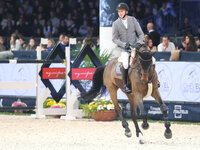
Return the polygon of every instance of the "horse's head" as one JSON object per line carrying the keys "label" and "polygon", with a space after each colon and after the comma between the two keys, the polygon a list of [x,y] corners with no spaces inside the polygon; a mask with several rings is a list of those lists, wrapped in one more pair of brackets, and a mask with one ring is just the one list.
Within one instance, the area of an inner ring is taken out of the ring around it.
{"label": "horse's head", "polygon": [[138,59],[139,57],[139,62],[141,70],[141,75],[142,73],[141,79],[142,81],[147,82],[148,82],[149,78],[148,79],[149,75],[150,66],[152,66],[152,56],[156,53],[153,53],[146,48],[148,47],[143,46],[143,48],[142,46],[138,52],[137,50],[138,57],[139,55]]}

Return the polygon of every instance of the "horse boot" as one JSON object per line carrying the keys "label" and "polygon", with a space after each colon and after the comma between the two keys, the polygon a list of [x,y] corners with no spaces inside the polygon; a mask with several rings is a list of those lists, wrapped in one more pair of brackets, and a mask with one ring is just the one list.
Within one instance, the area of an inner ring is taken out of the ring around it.
{"label": "horse boot", "polygon": [[122,65],[121,70],[122,74],[122,78],[124,86],[124,90],[126,94],[127,93],[128,94],[132,92],[130,89],[127,85],[128,69],[125,69]]}

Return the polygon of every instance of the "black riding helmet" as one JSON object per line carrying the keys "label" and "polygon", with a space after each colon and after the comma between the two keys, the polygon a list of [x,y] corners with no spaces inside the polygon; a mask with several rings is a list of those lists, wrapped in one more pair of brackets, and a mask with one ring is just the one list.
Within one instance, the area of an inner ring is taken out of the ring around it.
{"label": "black riding helmet", "polygon": [[119,3],[116,8],[117,12],[119,10],[125,9],[123,10],[129,11],[129,8],[127,4],[125,3]]}

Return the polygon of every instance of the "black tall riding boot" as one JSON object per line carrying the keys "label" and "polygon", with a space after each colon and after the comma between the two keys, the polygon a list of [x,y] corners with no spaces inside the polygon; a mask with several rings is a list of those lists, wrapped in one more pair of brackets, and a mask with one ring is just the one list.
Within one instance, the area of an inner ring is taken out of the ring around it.
{"label": "black tall riding boot", "polygon": [[124,86],[124,91],[128,94],[132,92],[128,86],[127,85],[128,69],[124,69],[124,67],[121,67],[122,75],[123,82]]}

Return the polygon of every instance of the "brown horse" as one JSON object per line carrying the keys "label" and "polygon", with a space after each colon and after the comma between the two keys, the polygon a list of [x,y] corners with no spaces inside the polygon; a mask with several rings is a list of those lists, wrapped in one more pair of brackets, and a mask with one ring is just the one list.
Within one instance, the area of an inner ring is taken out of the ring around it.
{"label": "brown horse", "polygon": [[[155,66],[152,61],[153,55],[149,50],[147,50],[146,46],[142,46],[138,52],[137,50],[135,56],[134,65],[131,69],[129,75],[129,79],[131,83],[131,88],[133,92],[129,94],[126,94],[128,98],[131,107],[131,111],[132,119],[134,123],[136,130],[136,135],[139,139],[140,143],[144,143],[142,136],[143,136],[137,122],[137,114],[136,110],[137,106],[139,107],[141,116],[143,120],[142,127],[144,129],[148,129],[149,125],[147,122],[147,116],[143,104],[143,99],[146,95],[148,90],[148,83],[152,83],[153,87],[151,95],[156,101],[160,106],[160,108],[164,116],[164,122],[166,129],[164,134],[167,139],[172,138],[172,133],[170,127],[170,123],[168,119],[168,109],[162,100],[158,88],[158,78],[157,74],[155,70]],[[119,116],[121,121],[122,121],[122,125],[125,129],[125,134],[128,138],[132,135],[127,123],[122,114],[122,109],[119,105],[117,99],[117,90],[120,88],[123,92],[123,83],[121,78],[116,73],[115,69],[118,62],[117,57],[109,62],[106,66],[101,66],[97,68],[94,74],[93,79],[93,84],[90,90],[86,93],[82,93],[81,96],[84,100],[88,101],[92,99],[101,93],[101,87],[103,87],[103,82],[109,92],[115,107],[115,109]]]}

